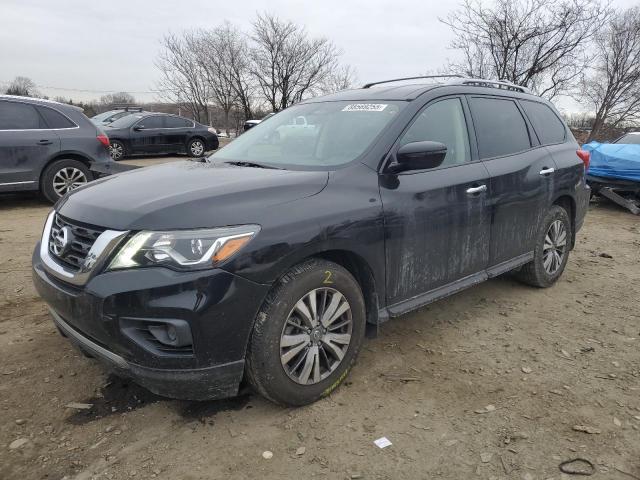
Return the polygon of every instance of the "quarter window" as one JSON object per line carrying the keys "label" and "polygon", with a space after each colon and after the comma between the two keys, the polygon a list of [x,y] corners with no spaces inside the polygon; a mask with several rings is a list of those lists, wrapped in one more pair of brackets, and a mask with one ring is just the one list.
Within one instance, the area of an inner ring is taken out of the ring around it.
{"label": "quarter window", "polygon": [[464,163],[470,160],[470,148],[464,113],[460,99],[456,98],[450,98],[428,105],[418,116],[400,140],[400,146],[413,142],[428,141],[440,142],[447,146],[447,153],[441,166],[447,166]]}
{"label": "quarter window", "polygon": [[49,128],[56,129],[73,128],[77,126],[65,116],[53,109],[46,107],[38,106],[38,110],[44,119],[47,124]]}
{"label": "quarter window", "polygon": [[529,149],[531,145],[526,123],[514,101],[507,99],[472,97],[469,101],[472,113],[480,157],[487,158],[514,154]]}
{"label": "quarter window", "polygon": [[560,143],[564,141],[566,133],[564,124],[551,109],[546,105],[538,102],[522,100],[521,104],[527,116],[531,122],[542,144],[544,145]]}
{"label": "quarter window", "polygon": [[18,102],[14,102],[0,101],[0,130],[18,130],[47,129],[41,117],[33,106],[29,104]]}

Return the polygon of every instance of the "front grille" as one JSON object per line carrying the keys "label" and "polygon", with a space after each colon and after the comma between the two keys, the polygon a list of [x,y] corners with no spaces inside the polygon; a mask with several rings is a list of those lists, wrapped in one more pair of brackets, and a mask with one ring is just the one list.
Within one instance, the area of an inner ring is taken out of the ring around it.
{"label": "front grille", "polygon": [[[58,214],[55,214],[49,237],[49,251],[54,258],[60,263],[72,270],[78,271],[84,262],[91,248],[98,237],[105,230],[98,227],[89,226],[73,222],[65,218]],[[67,241],[65,245],[60,244],[64,234],[63,229],[66,229],[66,237]]]}

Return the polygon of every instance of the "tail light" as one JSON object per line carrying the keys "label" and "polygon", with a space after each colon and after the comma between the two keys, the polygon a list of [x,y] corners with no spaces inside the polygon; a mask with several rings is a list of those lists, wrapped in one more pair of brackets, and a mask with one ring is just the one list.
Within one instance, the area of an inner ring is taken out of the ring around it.
{"label": "tail light", "polygon": [[101,143],[106,147],[108,148],[110,144],[109,139],[107,136],[107,135],[100,133],[102,134],[98,134],[96,138]]}
{"label": "tail light", "polygon": [[590,152],[586,151],[587,150],[578,149],[576,152],[577,156],[583,161],[585,169],[585,173],[588,170],[590,162]]}

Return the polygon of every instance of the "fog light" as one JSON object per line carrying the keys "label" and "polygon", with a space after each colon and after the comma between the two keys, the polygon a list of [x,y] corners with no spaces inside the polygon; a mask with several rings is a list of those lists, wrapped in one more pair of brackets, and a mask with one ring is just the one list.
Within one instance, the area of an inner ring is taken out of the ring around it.
{"label": "fog light", "polygon": [[166,327],[167,335],[168,339],[172,342],[176,342],[178,334],[174,325],[169,325]]}

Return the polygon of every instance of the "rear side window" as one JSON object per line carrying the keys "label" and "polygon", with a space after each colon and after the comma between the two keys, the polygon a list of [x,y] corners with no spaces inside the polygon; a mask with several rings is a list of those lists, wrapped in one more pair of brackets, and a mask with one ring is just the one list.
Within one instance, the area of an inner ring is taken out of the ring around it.
{"label": "rear side window", "polygon": [[77,126],[70,120],[65,116],[53,109],[46,107],[38,106],[38,110],[44,119],[50,129],[56,129],[73,128]]}
{"label": "rear side window", "polygon": [[471,97],[469,101],[472,113],[480,157],[487,158],[514,154],[529,149],[531,145],[526,123],[514,101],[506,99]]}
{"label": "rear side window", "polygon": [[521,100],[521,104],[525,112],[538,136],[540,141],[544,145],[560,143],[564,141],[566,135],[565,126],[549,106],[538,102]]}
{"label": "rear side window", "polygon": [[185,128],[193,126],[193,122],[184,118],[176,117],[168,116],[170,117],[166,117],[166,128]]}
{"label": "rear side window", "polygon": [[0,130],[18,130],[47,129],[41,117],[33,106],[25,103],[15,102],[0,101]]}

